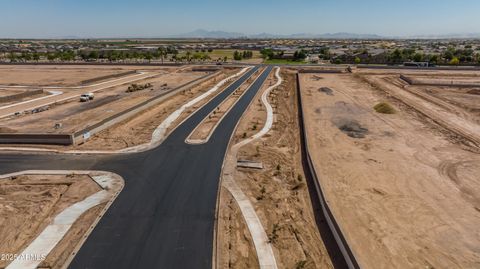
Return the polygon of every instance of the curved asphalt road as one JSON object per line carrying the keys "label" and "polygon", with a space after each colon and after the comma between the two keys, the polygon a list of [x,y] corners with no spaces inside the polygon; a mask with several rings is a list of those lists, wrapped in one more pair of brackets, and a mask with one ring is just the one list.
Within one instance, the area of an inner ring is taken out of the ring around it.
{"label": "curved asphalt road", "polygon": [[147,152],[125,155],[107,156],[97,155],[58,155],[0,154],[0,174],[30,169],[55,169],[100,170],[112,171],[122,176],[126,183],[124,189],[98,224],[70,265],[71,268],[212,268],[212,260],[216,202],[220,175],[224,156],[231,134],[243,113],[271,71],[271,65],[266,69],[224,118],[206,144],[196,145],[185,144],[184,140],[197,125],[231,93],[243,82],[249,78],[259,68],[258,66],[249,71],[174,130],[160,146]]}

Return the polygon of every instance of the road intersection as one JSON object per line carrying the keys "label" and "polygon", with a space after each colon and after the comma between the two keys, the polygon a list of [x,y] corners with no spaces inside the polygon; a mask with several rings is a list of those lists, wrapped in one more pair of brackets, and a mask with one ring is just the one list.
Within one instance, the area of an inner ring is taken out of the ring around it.
{"label": "road intersection", "polygon": [[231,135],[243,113],[272,70],[270,66],[266,68],[222,120],[207,143],[198,145],[189,145],[184,142],[186,138],[197,125],[226,98],[254,73],[261,68],[257,66],[247,72],[180,125],[170,134],[160,146],[146,152],[117,155],[92,155],[4,153],[0,154],[0,174],[32,169],[65,170],[99,170],[108,171],[121,175],[125,181],[125,188],[101,220],[71,263],[69,268],[212,268],[212,260],[216,202],[222,165]]}

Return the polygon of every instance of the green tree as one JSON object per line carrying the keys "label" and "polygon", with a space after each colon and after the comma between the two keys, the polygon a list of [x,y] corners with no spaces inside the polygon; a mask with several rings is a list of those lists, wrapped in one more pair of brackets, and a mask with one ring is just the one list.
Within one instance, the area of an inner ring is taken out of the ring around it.
{"label": "green tree", "polygon": [[40,54],[37,52],[36,51],[33,55],[33,59],[38,62],[40,58]]}
{"label": "green tree", "polygon": [[159,47],[157,50],[158,55],[162,58],[161,59],[162,65],[164,61],[164,57],[167,56],[167,52],[163,47]]}
{"label": "green tree", "polygon": [[307,55],[305,51],[303,50],[298,50],[300,51],[295,51],[294,54],[294,60],[303,60],[305,59]]}
{"label": "green tree", "polygon": [[151,52],[146,52],[144,56],[145,58],[146,59],[150,62],[153,58],[153,56]]}
{"label": "green tree", "polygon": [[429,62],[435,64],[437,64],[439,59],[438,56],[439,55],[431,55],[429,58]]}
{"label": "green tree", "polygon": [[89,59],[93,59],[97,60],[99,57],[99,52],[95,50],[93,50],[89,53],[88,57]]}
{"label": "green tree", "polygon": [[243,60],[242,59],[242,54],[239,52],[238,51],[234,51],[233,55],[233,59],[237,61]]}
{"label": "green tree", "polygon": [[8,56],[8,57],[11,62],[15,62],[18,57],[17,57],[16,53],[12,52],[10,52]]}
{"label": "green tree", "polygon": [[47,55],[47,59],[50,61],[54,61],[57,57],[56,58],[56,54],[52,53],[48,53]]}
{"label": "green tree", "polygon": [[403,58],[402,52],[398,49],[395,49],[390,55],[390,57],[389,57],[391,61],[395,63],[399,63],[402,62]]}
{"label": "green tree", "polygon": [[262,56],[262,58],[266,59],[269,60],[267,59],[272,59],[274,55],[274,53],[272,49],[268,48],[264,49],[263,48],[260,52]]}
{"label": "green tree", "polygon": [[356,64],[360,64],[361,63],[361,59],[359,57],[355,57],[355,61],[354,59],[355,63]]}
{"label": "green tree", "polygon": [[413,60],[417,62],[420,62],[424,60],[424,55],[421,53],[415,53],[413,57]]}
{"label": "green tree", "polygon": [[450,65],[457,65],[461,62],[460,61],[457,57],[453,57],[449,62]]}

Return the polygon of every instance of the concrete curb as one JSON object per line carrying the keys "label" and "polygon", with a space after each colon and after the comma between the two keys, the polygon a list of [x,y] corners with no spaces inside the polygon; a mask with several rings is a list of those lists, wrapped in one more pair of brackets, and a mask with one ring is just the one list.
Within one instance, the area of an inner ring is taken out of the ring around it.
{"label": "concrete curb", "polygon": [[[145,79],[156,76],[158,74],[149,75],[149,73],[140,72],[139,74],[134,75],[127,77],[120,78],[100,83],[96,85],[89,86],[85,86],[85,88],[94,87],[98,85],[104,84],[126,79],[131,77],[131,79],[125,82],[121,82],[117,84],[112,85],[89,90],[89,92],[96,92],[108,88],[114,87],[125,84],[142,79]],[[22,112],[40,107],[43,107],[49,105],[66,101],[71,99],[78,98],[78,94],[76,94],[71,96],[65,97],[57,100],[53,100],[39,105],[32,106],[26,109],[22,109],[21,111],[17,111],[12,113],[8,113],[0,115],[0,118],[2,118],[13,115],[17,112]],[[49,95],[48,98],[52,98],[59,95]],[[43,97],[33,100],[37,101],[43,99]],[[1,110],[6,108],[0,108]],[[28,102],[32,102],[31,100]]]}
{"label": "concrete curb", "polygon": [[[25,269],[29,268],[34,269],[43,261],[42,257],[47,257],[48,255],[68,232],[78,218],[88,210],[102,203],[107,202],[106,206],[103,209],[86,232],[82,239],[76,245],[72,253],[63,266],[63,269],[67,267],[93,229],[124,187],[124,180],[118,175],[110,172],[98,171],[55,170],[27,170],[10,174],[0,175],[0,179],[10,178],[14,176],[31,174],[56,175],[61,175],[76,174],[89,175],[103,190],[91,195],[83,200],[76,203],[68,207],[58,214],[50,224],[19,254],[17,258],[8,265],[5,269]],[[33,257],[33,259],[26,259],[21,257]]]}
{"label": "concrete curb", "polygon": [[[210,131],[208,135],[205,139],[192,139],[190,138],[193,134],[201,125],[206,118],[202,120],[202,122],[195,127],[185,140],[185,143],[189,144],[196,145],[207,143],[217,127],[228,113],[235,105],[240,99],[247,91],[245,90],[238,98],[228,109],[217,122],[213,128]],[[233,92],[219,104],[219,106],[226,102],[228,98],[229,98],[235,93]],[[241,87],[243,85],[247,83],[246,79],[237,89]],[[259,74],[255,79],[251,84],[255,83],[256,79],[257,81],[259,77]],[[254,77],[255,73],[251,75]]]}
{"label": "concrete curb", "polygon": [[277,67],[276,75],[278,82],[266,89],[262,95],[262,101],[267,110],[267,119],[265,124],[261,131],[250,137],[232,146],[229,152],[227,153],[224,164],[224,171],[222,184],[232,195],[237,203],[246,222],[248,228],[253,240],[259,263],[261,269],[278,269],[272,246],[269,242],[268,236],[254,208],[249,199],[237,184],[234,178],[237,152],[243,146],[265,135],[271,128],[273,124],[273,110],[268,101],[267,97],[271,90],[280,85],[283,81],[279,74],[280,68]]}
{"label": "concrete curb", "polygon": [[[188,107],[177,109],[154,130],[150,142],[118,150],[62,150],[42,148],[32,147],[0,147],[0,151],[22,152],[37,153],[51,153],[74,154],[124,154],[141,152],[149,150],[156,147],[162,143],[166,136],[166,130],[175,119],[177,119],[186,108],[194,105],[199,101],[208,96],[214,92],[212,87],[212,93],[208,91],[194,99],[183,105]],[[237,73],[223,80],[215,85],[214,88],[217,87],[217,90],[230,79],[232,79],[241,75],[252,67],[246,67]],[[162,97],[166,98],[177,92],[177,91],[166,94]],[[169,117],[173,117],[170,120]],[[189,118],[187,117],[184,121]]]}

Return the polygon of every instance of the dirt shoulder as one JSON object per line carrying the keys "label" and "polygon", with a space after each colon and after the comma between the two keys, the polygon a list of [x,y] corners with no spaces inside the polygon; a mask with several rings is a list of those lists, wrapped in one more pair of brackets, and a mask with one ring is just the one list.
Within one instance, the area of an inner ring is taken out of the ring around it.
{"label": "dirt shoulder", "polygon": [[[20,175],[13,178],[0,179],[0,225],[3,229],[0,229],[0,253],[7,254],[18,254],[33,241],[58,214],[68,207],[101,190],[100,186],[88,175],[81,175]],[[88,229],[97,217],[106,204],[102,204],[87,211],[74,224],[60,244],[47,256],[42,265],[54,268],[60,268]],[[10,261],[0,260],[0,267],[5,267]]]}
{"label": "dirt shoulder", "polygon": [[[480,266],[480,180],[480,155],[472,152],[456,135],[394,98],[390,97],[383,91],[350,74],[321,74],[318,79],[304,73],[301,77],[302,100],[304,107],[309,150],[329,204],[360,264],[366,268],[475,268]],[[395,108],[396,114],[381,114],[374,111],[373,106],[384,100]]]}
{"label": "dirt shoulder", "polygon": [[[237,158],[241,160],[249,160],[262,163],[264,168],[259,170],[255,169],[237,168],[234,175],[235,180],[242,190],[250,199],[272,243],[277,264],[279,268],[331,268],[331,263],[316,226],[309,195],[301,165],[300,146],[297,117],[297,108],[295,90],[295,77],[293,72],[284,71],[280,74],[286,81],[270,94],[269,100],[273,107],[275,120],[272,130],[262,138],[243,147],[239,151]],[[238,225],[239,221],[244,222],[242,215],[236,214],[236,209],[230,206],[231,199],[222,193],[219,210],[219,220],[220,246],[228,245],[232,247],[219,249],[221,264],[228,264],[228,258],[236,261],[235,256],[244,258],[229,268],[251,268],[246,266],[249,256],[245,255],[245,246],[254,249],[253,244],[249,238],[243,236],[244,230]],[[261,129],[266,119],[266,112],[261,102],[261,93],[269,86],[276,82],[273,71],[261,90],[256,96],[242,118],[233,137],[232,144],[252,135]],[[222,187],[221,193],[228,192]]]}

